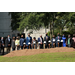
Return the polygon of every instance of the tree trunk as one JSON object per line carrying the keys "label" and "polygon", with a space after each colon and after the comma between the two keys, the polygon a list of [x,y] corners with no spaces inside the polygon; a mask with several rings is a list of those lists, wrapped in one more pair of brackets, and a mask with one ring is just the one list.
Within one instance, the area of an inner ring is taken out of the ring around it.
{"label": "tree trunk", "polygon": [[47,32],[47,28],[45,26],[45,35]]}
{"label": "tree trunk", "polygon": [[60,30],[60,34],[61,36],[62,31],[61,27]]}
{"label": "tree trunk", "polygon": [[51,21],[50,23],[50,40],[52,36],[51,25]]}
{"label": "tree trunk", "polygon": [[54,33],[54,27],[53,26],[54,22],[52,22],[52,37]]}

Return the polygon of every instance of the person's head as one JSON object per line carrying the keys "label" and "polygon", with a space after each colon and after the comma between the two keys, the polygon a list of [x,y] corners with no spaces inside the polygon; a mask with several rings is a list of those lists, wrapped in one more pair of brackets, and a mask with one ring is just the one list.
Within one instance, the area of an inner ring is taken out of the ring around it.
{"label": "person's head", "polygon": [[33,39],[36,40],[35,36]]}
{"label": "person's head", "polygon": [[17,40],[19,40],[19,37],[16,37]]}
{"label": "person's head", "polygon": [[3,40],[3,37],[1,37],[1,40]]}
{"label": "person's head", "polygon": [[73,34],[73,37],[75,37],[75,34]]}
{"label": "person's head", "polygon": [[59,32],[57,35],[58,36],[60,36]]}
{"label": "person's head", "polygon": [[42,35],[39,36],[42,38]]}
{"label": "person's head", "polygon": [[70,35],[68,35],[68,38],[70,38]]}
{"label": "person's head", "polygon": [[46,37],[48,35],[46,32]]}
{"label": "person's head", "polygon": [[53,38],[55,38],[55,35],[53,35]]}
{"label": "person's head", "polygon": [[30,34],[28,34],[28,37],[30,37]]}
{"label": "person's head", "polygon": [[15,40],[15,37],[13,37],[13,40]]}
{"label": "person's head", "polygon": [[23,35],[21,35],[21,38],[23,38]]}
{"label": "person's head", "polygon": [[65,36],[63,33],[63,38]]}
{"label": "person's head", "polygon": [[8,38],[10,38],[10,35],[8,35]]}

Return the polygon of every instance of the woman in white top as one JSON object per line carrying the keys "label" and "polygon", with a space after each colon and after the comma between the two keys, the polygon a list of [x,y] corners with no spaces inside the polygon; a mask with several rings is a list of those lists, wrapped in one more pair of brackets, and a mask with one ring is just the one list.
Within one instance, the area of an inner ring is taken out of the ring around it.
{"label": "woman in white top", "polygon": [[19,37],[17,37],[15,43],[17,51],[18,50],[20,49],[20,42]]}

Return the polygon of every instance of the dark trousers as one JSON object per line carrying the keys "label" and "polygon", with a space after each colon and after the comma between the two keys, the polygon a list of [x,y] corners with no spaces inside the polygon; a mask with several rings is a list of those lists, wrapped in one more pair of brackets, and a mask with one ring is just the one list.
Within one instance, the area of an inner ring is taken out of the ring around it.
{"label": "dark trousers", "polygon": [[45,48],[49,48],[48,44],[45,44]]}
{"label": "dark trousers", "polygon": [[28,49],[30,48],[31,50],[31,44],[25,47]]}
{"label": "dark trousers", "polygon": [[40,44],[40,49],[43,49],[43,44]]}
{"label": "dark trousers", "polygon": [[3,51],[2,55],[4,55],[4,47],[0,48],[3,50],[2,53]]}
{"label": "dark trousers", "polygon": [[12,51],[16,50],[14,49],[16,48],[12,48]]}
{"label": "dark trousers", "polygon": [[21,49],[23,49],[23,46],[21,46]]}

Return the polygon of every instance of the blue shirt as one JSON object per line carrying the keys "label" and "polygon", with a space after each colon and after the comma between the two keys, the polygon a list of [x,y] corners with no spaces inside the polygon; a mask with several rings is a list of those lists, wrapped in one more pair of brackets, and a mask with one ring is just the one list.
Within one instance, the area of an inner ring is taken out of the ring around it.
{"label": "blue shirt", "polygon": [[23,45],[25,38],[20,38],[20,46],[24,46]]}
{"label": "blue shirt", "polygon": [[28,45],[29,41],[31,44],[32,40],[32,37],[27,37],[26,40],[26,45]]}

